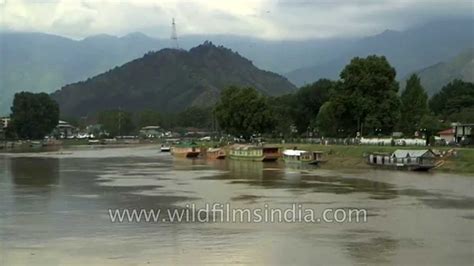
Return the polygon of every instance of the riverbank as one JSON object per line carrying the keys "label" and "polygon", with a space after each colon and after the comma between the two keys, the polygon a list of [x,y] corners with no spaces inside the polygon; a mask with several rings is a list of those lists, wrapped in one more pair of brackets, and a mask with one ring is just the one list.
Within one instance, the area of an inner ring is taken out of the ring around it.
{"label": "riverbank", "polygon": [[[349,169],[371,169],[374,168],[367,164],[363,154],[375,152],[384,152],[391,153],[397,149],[426,149],[426,147],[415,146],[411,147],[360,145],[331,145],[291,143],[283,144],[276,144],[270,143],[266,146],[277,146],[283,149],[292,149],[296,147],[299,149],[317,151],[323,151],[326,162],[320,167],[330,169],[338,169],[342,168]],[[45,152],[58,150],[69,147],[85,147],[89,146],[120,147],[148,145],[159,145],[159,142],[152,140],[141,141],[137,143],[127,143],[121,142],[111,143],[104,145],[99,144],[95,145],[90,145],[87,140],[65,140],[59,145],[40,147],[32,146],[26,143],[13,149],[0,149],[0,152]],[[455,157],[443,158],[443,163],[438,167],[431,171],[456,173],[474,175],[474,149],[470,148],[455,148],[457,154]],[[198,145],[205,147],[212,147],[219,144],[214,142],[199,142]],[[433,147],[440,152],[452,149],[452,147]],[[224,148],[228,151],[228,146]]]}
{"label": "riverbank", "polygon": [[[328,146],[317,144],[293,144],[274,144],[289,149],[296,147],[299,149],[307,150],[320,151],[324,152],[324,158],[328,161],[321,167],[333,169],[339,168],[358,169],[368,169],[373,168],[367,164],[363,154],[375,152],[386,152],[391,153],[398,149],[426,149],[426,147],[397,147],[389,146],[353,145],[326,145]],[[456,157],[443,158],[444,161],[442,165],[432,171],[437,171],[457,173],[468,174],[474,174],[474,149],[468,148],[454,148],[458,152]],[[441,152],[453,149],[452,147],[435,147],[435,149]]]}

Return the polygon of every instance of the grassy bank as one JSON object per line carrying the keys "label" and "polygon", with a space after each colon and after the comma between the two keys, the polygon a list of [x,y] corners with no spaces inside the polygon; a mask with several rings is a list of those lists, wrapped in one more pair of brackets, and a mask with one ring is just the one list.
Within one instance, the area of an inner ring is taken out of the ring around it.
{"label": "grassy bank", "polygon": [[[391,153],[397,149],[426,149],[423,147],[403,147],[381,146],[359,145],[355,146],[343,145],[330,145],[326,146],[318,144],[276,144],[290,149],[296,147],[305,150],[323,151],[326,159],[328,160],[323,167],[328,168],[341,168],[364,169],[368,169],[372,166],[367,165],[363,156],[368,153],[375,152],[387,152]],[[468,174],[474,174],[474,149],[466,148],[456,148],[458,155],[455,157],[444,159],[444,164],[434,170],[435,171],[441,171]],[[433,148],[441,151],[448,150],[453,148],[447,147],[440,148]]]}

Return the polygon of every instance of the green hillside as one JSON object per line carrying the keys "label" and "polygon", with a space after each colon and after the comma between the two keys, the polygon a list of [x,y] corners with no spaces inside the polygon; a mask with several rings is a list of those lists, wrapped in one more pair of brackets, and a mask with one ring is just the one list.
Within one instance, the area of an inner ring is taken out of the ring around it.
{"label": "green hillside", "polygon": [[206,42],[189,50],[164,49],[157,52],[151,52],[142,57],[87,80],[65,86],[51,95],[58,101],[63,115],[72,116],[81,116],[93,114],[102,110],[122,108],[124,110],[136,111],[148,108],[165,112],[173,112],[182,110],[190,106],[208,106],[216,102],[221,89],[231,85],[253,87],[266,95],[277,95],[289,92],[295,89],[294,85],[283,77],[271,72],[261,70],[255,67],[252,62],[227,48],[221,46],[217,47],[210,42]]}
{"label": "green hillside", "polygon": [[469,82],[474,82],[474,49],[468,49],[449,61],[439,63],[415,72],[420,78],[422,85],[430,96],[440,91],[443,86],[456,79],[458,79]]}

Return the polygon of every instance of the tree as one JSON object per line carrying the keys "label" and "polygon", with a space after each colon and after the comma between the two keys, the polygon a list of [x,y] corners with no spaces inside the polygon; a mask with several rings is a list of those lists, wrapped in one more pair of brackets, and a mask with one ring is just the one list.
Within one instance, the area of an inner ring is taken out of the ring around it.
{"label": "tree", "polygon": [[205,128],[209,129],[212,128],[213,122],[213,112],[212,108],[192,106],[186,109],[178,114],[178,125],[184,127],[190,127]]}
{"label": "tree", "polygon": [[237,136],[242,136],[246,139],[248,139],[254,134],[270,132],[273,129],[274,123],[268,103],[267,98],[258,92],[253,88],[244,88],[230,87],[222,91],[220,99],[216,106],[215,111],[216,118],[221,128],[227,133]]}
{"label": "tree", "polygon": [[316,123],[315,119],[321,107],[329,98],[330,93],[334,87],[335,82],[327,79],[321,79],[311,84],[303,87],[299,89],[295,96],[294,108],[292,113],[294,122],[297,129],[299,133],[307,132],[309,128],[314,128]]}
{"label": "tree", "polygon": [[[430,100],[429,105],[431,109],[435,114],[440,116],[443,120],[451,119],[462,118],[464,112],[474,109],[474,83],[461,81],[462,80],[454,80],[442,88],[440,92],[434,95]],[[452,121],[455,122],[469,122],[467,121]]]}
{"label": "tree", "polygon": [[316,124],[317,128],[322,135],[323,136],[337,136],[339,132],[338,131],[339,126],[337,122],[338,122],[337,118],[337,111],[335,108],[334,104],[332,102],[328,101],[322,105],[318,113],[316,120]]}
{"label": "tree", "polygon": [[354,135],[358,131],[362,133],[388,133],[392,131],[399,118],[399,111],[400,103],[398,95],[398,84],[395,80],[396,72],[394,68],[390,65],[384,56],[379,56],[373,55],[366,58],[356,57],[344,68],[340,75],[342,81],[335,86],[335,90],[331,100],[334,110],[337,110],[337,118],[339,126],[338,131],[342,131],[349,135]]}
{"label": "tree", "polygon": [[294,108],[296,99],[295,98],[295,94],[286,94],[276,97],[271,97],[269,100],[269,105],[272,111],[272,115],[275,123],[274,128],[276,136],[290,136],[292,133],[293,117]]}
{"label": "tree", "polygon": [[57,126],[59,119],[59,107],[57,103],[49,97],[49,95],[45,93],[20,92],[15,94],[12,107],[11,108],[12,113],[11,116],[12,126],[17,136],[22,139],[42,139],[48,134]]}
{"label": "tree", "polygon": [[436,116],[426,114],[420,118],[419,124],[419,128],[416,129],[421,131],[421,133],[425,134],[426,139],[426,143],[427,145],[432,144],[434,144],[434,140],[432,138],[436,132],[441,131],[439,130],[443,129],[443,125],[438,119]]}
{"label": "tree", "polygon": [[98,118],[98,123],[102,125],[104,130],[108,132],[112,136],[116,136],[127,135],[133,132],[134,126],[131,113],[119,110],[110,110],[108,111],[103,111],[99,113]]}
{"label": "tree", "polygon": [[138,113],[138,127],[141,128],[147,126],[156,126],[161,125],[162,121],[162,117],[161,116],[158,112],[148,109]]}
{"label": "tree", "polygon": [[415,131],[419,129],[421,120],[424,116],[428,114],[428,97],[424,89],[421,85],[419,77],[413,73],[407,81],[406,87],[401,96],[401,109],[400,130],[407,135],[412,135]]}

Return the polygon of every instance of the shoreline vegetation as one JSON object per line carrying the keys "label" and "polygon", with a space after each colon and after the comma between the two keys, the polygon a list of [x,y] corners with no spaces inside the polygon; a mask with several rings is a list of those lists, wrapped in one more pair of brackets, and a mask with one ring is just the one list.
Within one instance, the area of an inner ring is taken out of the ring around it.
{"label": "shoreline vegetation", "polygon": [[[366,159],[364,155],[375,152],[384,152],[391,153],[398,149],[432,149],[441,152],[456,149],[456,156],[441,158],[442,164],[438,167],[431,170],[437,172],[445,172],[463,174],[467,175],[474,174],[474,149],[470,148],[454,147],[443,147],[407,146],[386,146],[364,145],[348,145],[332,144],[328,145],[318,144],[296,143],[268,143],[264,146],[276,146],[282,148],[280,150],[297,148],[302,150],[315,151],[322,151],[326,162],[319,167],[325,169],[334,169],[338,168],[349,169],[369,170],[374,168],[366,163]],[[87,140],[66,140],[61,143],[62,144],[44,147],[33,147],[26,145],[13,149],[0,149],[0,153],[47,152],[59,151],[64,148],[77,147],[105,147],[109,148],[118,147],[127,147],[151,145],[156,145],[158,153],[161,142],[148,140],[137,143],[130,143],[98,144],[90,145]],[[197,144],[204,148],[213,147],[219,144],[216,142],[198,142]],[[228,153],[229,144],[223,147]]]}

